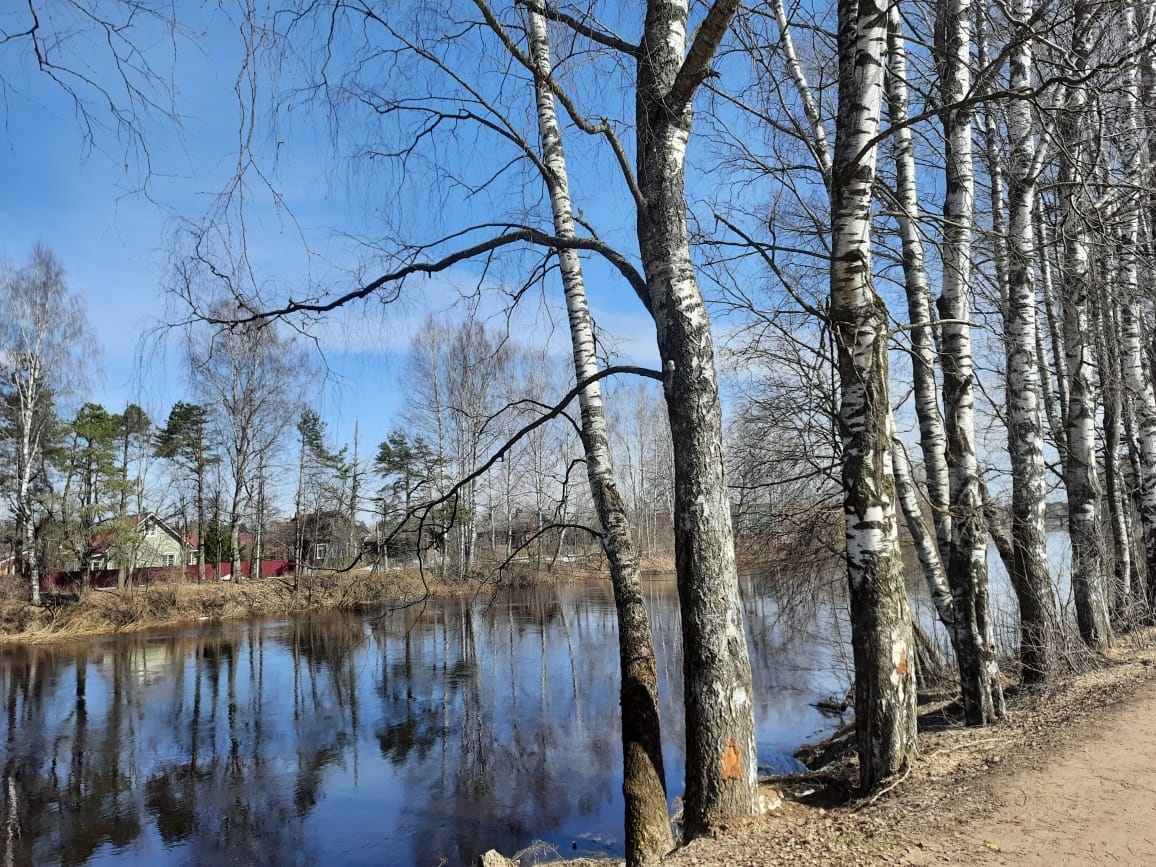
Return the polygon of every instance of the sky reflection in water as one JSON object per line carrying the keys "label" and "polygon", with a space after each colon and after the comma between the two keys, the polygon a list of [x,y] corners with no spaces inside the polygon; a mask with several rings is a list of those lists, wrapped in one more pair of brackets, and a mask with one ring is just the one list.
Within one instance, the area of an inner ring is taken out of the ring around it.
{"label": "sky reflection in water", "polygon": [[[0,649],[0,693],[6,701],[1,846],[14,863],[65,864],[463,864],[490,847],[508,854],[543,839],[565,854],[622,852],[615,618],[608,583],[504,592],[492,597],[447,600],[391,614],[372,627],[362,616],[328,615],[298,622],[233,623],[56,646]],[[841,691],[848,680],[840,631],[829,607],[814,603],[807,632],[790,629],[770,596],[751,591],[746,601],[755,676],[760,762],[781,771],[792,767],[794,746],[832,727],[809,703]],[[671,582],[647,582],[660,664],[668,782],[672,797],[682,789],[680,682],[677,600]]]}

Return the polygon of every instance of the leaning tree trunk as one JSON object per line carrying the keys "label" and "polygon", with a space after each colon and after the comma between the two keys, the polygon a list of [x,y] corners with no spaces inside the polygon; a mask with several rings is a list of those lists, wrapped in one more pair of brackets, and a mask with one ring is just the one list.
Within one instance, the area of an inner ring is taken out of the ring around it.
{"label": "leaning tree trunk", "polygon": [[[1088,99],[1086,84],[1078,82],[1069,86],[1060,120],[1060,188],[1062,192],[1064,252],[1063,330],[1069,374],[1069,404],[1066,425],[1067,451],[1064,462],[1064,479],[1068,501],[1068,519],[1072,550],[1072,585],[1079,632],[1086,645],[1102,650],[1112,643],[1108,601],[1104,586],[1104,560],[1100,534],[1101,489],[1096,452],[1096,362],[1093,351],[1090,308],[1091,272],[1088,244],[1087,210],[1093,206],[1083,189],[1090,175],[1084,164],[1091,154],[1084,132]],[[1090,65],[1092,8],[1085,0],[1075,0],[1072,35],[1072,63],[1074,76],[1086,76]]]}
{"label": "leaning tree trunk", "polygon": [[919,493],[913,477],[909,459],[902,443],[898,438],[893,438],[893,464],[897,495],[931,600],[941,623],[948,632],[954,647],[958,640],[952,595],[934,537],[928,532],[919,504]]}
{"label": "leaning tree trunk", "polygon": [[[674,847],[666,803],[667,799],[660,730],[657,671],[652,634],[642,592],[638,557],[623,503],[615,482],[600,385],[593,381],[580,394],[581,430],[591,494],[602,528],[602,540],[609,564],[618,622],[626,854],[629,865],[653,862]],[[549,82],[553,71],[546,20],[537,10],[527,13],[531,55],[535,73],[536,104],[545,177],[552,205],[555,232],[559,238],[574,238],[575,230],[562,135]],[[598,370],[594,335],[578,250],[562,249],[558,254],[569,322],[576,382],[590,379]]]}
{"label": "leaning tree trunk", "polygon": [[875,0],[840,0],[838,7],[839,92],[831,191],[832,255],[830,271],[831,325],[837,344],[840,390],[839,420],[843,441],[842,471],[853,650],[855,665],[856,728],[861,784],[866,789],[902,770],[916,751],[916,694],[913,635],[898,542],[888,386],[888,315],[884,304],[874,290],[870,232],[871,206],[877,148],[870,143],[879,130],[883,88],[883,63],[887,39],[886,7]]}
{"label": "leaning tree trunk", "polygon": [[[1007,107],[1010,154],[1008,177],[1009,238],[1008,249],[1008,297],[1004,314],[1004,337],[1006,356],[1006,410],[1012,483],[1012,566],[1010,577],[1019,602],[1021,634],[1020,656],[1023,681],[1030,683],[1046,679],[1056,664],[1057,611],[1048,570],[1044,521],[1046,485],[1043,451],[1044,440],[1039,402],[1039,368],[1036,354],[1037,304],[1033,269],[1039,252],[1033,242],[1033,215],[1041,156],[1035,144],[1031,105],[1025,100],[1009,100]],[[1009,86],[1014,92],[1031,87],[1032,41],[1020,39],[1009,51]],[[1034,14],[1031,0],[1017,0],[1011,13],[1020,26],[1027,27]]]}
{"label": "leaning tree trunk", "polygon": [[735,562],[730,505],[723,472],[722,419],[709,317],[690,256],[685,189],[685,157],[691,129],[693,96],[710,72],[710,63],[739,4],[738,0],[715,0],[698,26],[690,51],[686,50],[688,0],[652,0],[647,5],[643,36],[637,55],[636,146],[638,201],[637,232],[651,314],[655,320],[674,455],[674,521],[675,555],[683,633],[686,752],[684,826],[687,837],[700,836],[717,818],[758,812],[758,793],[751,673]]}
{"label": "leaning tree trunk", "polygon": [[914,141],[909,123],[906,52],[899,5],[893,2],[888,10],[888,44],[887,99],[891,126],[895,131],[892,142],[896,172],[897,220],[901,237],[903,270],[909,317],[914,398],[925,471],[927,491],[941,564],[945,567],[949,563],[952,527],[948,506],[950,493],[947,459],[947,439],[938,401],[939,392],[935,375],[936,350],[930,285],[925,263],[918,193]]}
{"label": "leaning tree trunk", "polygon": [[971,108],[956,105],[970,92],[970,44],[971,0],[946,0],[940,7],[939,46],[945,139],[946,192],[944,202],[944,225],[942,294],[940,299],[941,349],[951,516],[951,548],[947,566],[948,581],[952,591],[958,639],[957,654],[965,718],[969,725],[986,725],[1002,716],[1004,710],[988,602],[987,539],[975,438],[974,405],[974,374],[970,329],[971,224],[974,218],[974,187]]}

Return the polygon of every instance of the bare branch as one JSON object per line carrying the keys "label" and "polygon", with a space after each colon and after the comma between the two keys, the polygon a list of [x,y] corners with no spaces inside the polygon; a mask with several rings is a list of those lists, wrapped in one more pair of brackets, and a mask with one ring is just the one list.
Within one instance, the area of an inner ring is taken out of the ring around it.
{"label": "bare branch", "polygon": [[[283,317],[296,313],[319,313],[330,312],[354,301],[366,298],[387,286],[393,289],[393,299],[400,295],[402,282],[408,277],[420,274],[430,275],[442,272],[457,264],[510,245],[524,243],[550,248],[586,250],[599,254],[625,277],[649,312],[649,299],[644,278],[622,254],[602,241],[589,238],[561,238],[531,227],[515,227],[477,244],[456,251],[438,260],[415,262],[381,276],[369,283],[329,301],[292,301],[278,308],[256,310],[247,304],[240,304],[241,315],[226,317],[211,314],[204,317],[210,324],[233,326],[258,320]],[[438,244],[494,224],[473,227],[443,239]]]}

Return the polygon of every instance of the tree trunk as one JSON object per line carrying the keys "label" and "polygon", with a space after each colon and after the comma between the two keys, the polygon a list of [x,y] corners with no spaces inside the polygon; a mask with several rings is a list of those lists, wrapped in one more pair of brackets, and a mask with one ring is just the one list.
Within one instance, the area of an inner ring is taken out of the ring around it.
{"label": "tree trunk", "polygon": [[911,358],[915,406],[919,427],[927,491],[941,564],[944,568],[949,561],[952,529],[949,508],[949,479],[947,461],[947,440],[938,400],[939,391],[935,376],[934,317],[922,239],[913,135],[908,124],[908,102],[906,52],[899,6],[894,2],[888,10],[888,46],[887,95],[890,123],[895,131],[892,143],[896,172],[897,219],[901,236],[904,279],[910,326]]}
{"label": "tree trunk", "polygon": [[1113,544],[1113,584],[1108,594],[1113,626],[1127,623],[1130,613],[1132,574],[1131,540],[1129,530],[1131,508],[1124,493],[1124,478],[1119,459],[1122,435],[1123,399],[1120,383],[1121,367],[1117,336],[1120,332],[1111,298],[1101,297],[1096,311],[1100,385],[1104,398],[1103,421],[1105,491]]}
{"label": "tree trunk", "polygon": [[896,491],[929,594],[940,621],[947,630],[953,645],[958,641],[952,595],[934,537],[929,534],[919,506],[918,490],[913,479],[909,459],[901,441],[893,438],[893,460]]}
{"label": "tree trunk", "polygon": [[[1040,157],[1035,144],[1031,107],[1025,100],[1010,100],[1007,107],[1010,154],[1008,178],[1009,233],[1008,298],[1004,316],[1004,334],[1006,357],[1006,407],[1012,483],[1012,567],[1010,577],[1020,605],[1022,678],[1027,684],[1045,679],[1055,667],[1057,618],[1055,601],[1048,571],[1044,522],[1046,489],[1042,423],[1039,404],[1039,369],[1036,356],[1037,308],[1033,265],[1038,252],[1033,242],[1033,214]],[[1031,85],[1032,41],[1020,39],[1009,51],[1009,85],[1012,90],[1027,90]],[[1033,11],[1031,0],[1017,0],[1012,11],[1018,26],[1028,27]]]}
{"label": "tree trunk", "polygon": [[198,576],[198,580],[203,583],[206,579],[205,556],[205,494],[204,490],[205,470],[205,459],[203,447],[198,446],[198,457],[196,483],[197,487],[196,497],[197,521],[197,535],[196,556]]}
{"label": "tree trunk", "polygon": [[[1090,301],[1091,268],[1088,247],[1087,211],[1092,205],[1083,189],[1090,175],[1084,163],[1089,157],[1084,130],[1087,101],[1087,86],[1081,82],[1069,86],[1060,120],[1060,188],[1062,192],[1064,252],[1063,330],[1069,373],[1069,405],[1066,420],[1067,450],[1063,477],[1068,499],[1068,519],[1072,548],[1072,584],[1079,632],[1086,645],[1099,650],[1112,644],[1107,595],[1104,589],[1104,562],[1099,523],[1102,498],[1096,451],[1096,396]],[[1072,36],[1072,65],[1075,76],[1086,75],[1090,64],[1092,7],[1084,0],[1075,0]]]}
{"label": "tree trunk", "polygon": [[638,236],[650,309],[656,325],[671,435],[674,443],[674,519],[675,555],[683,633],[686,752],[684,826],[687,839],[699,836],[721,817],[758,812],[757,770],[750,666],[735,561],[729,499],[723,474],[722,421],[709,316],[691,263],[685,193],[685,159],[692,121],[692,100],[698,86],[710,72],[709,63],[738,6],[738,0],[716,0],[702,20],[686,58],[687,0],[652,0],[647,5],[643,37],[638,53],[636,110],[638,210]]}
{"label": "tree trunk", "polygon": [[953,596],[958,641],[956,647],[965,717],[969,725],[985,725],[1003,716],[1003,698],[995,656],[994,637],[988,607],[987,540],[976,450],[974,412],[974,375],[970,328],[971,226],[974,219],[974,188],[971,108],[954,106],[970,92],[970,44],[971,0],[947,0],[940,7],[939,52],[942,69],[941,92],[945,107],[941,113],[945,131],[946,192],[944,203],[943,282],[940,302],[942,366],[951,516],[951,548],[946,571]]}
{"label": "tree trunk", "polygon": [[[594,381],[580,393],[581,432],[592,499],[602,527],[602,541],[608,559],[618,621],[626,854],[630,865],[654,862],[673,847],[661,744],[656,661],[651,630],[642,592],[637,551],[614,476],[600,385]],[[528,14],[531,54],[536,70],[536,98],[541,146],[557,236],[564,238],[574,237],[575,231],[562,136],[551,89],[547,82],[553,70],[545,18],[534,10]],[[597,372],[596,348],[580,259],[576,250],[558,250],[558,254],[567,308],[576,381],[587,379]]]}
{"label": "tree trunk", "polygon": [[897,530],[888,384],[888,318],[885,306],[874,290],[870,217],[877,147],[867,145],[879,130],[883,85],[883,64],[887,37],[886,8],[873,1],[840,0],[838,7],[839,91],[831,192],[832,254],[830,273],[831,323],[837,344],[840,385],[839,418],[843,441],[842,468],[853,652],[855,664],[856,725],[861,786],[868,789],[905,768],[916,750],[916,713],[915,654],[910,612],[903,581]]}

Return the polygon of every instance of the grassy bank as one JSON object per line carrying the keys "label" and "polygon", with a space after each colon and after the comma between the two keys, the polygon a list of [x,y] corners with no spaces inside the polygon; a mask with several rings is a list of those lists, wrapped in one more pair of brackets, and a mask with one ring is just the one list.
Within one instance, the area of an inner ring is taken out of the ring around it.
{"label": "grassy bank", "polygon": [[492,581],[476,580],[457,583],[441,583],[433,574],[409,570],[332,572],[304,576],[295,593],[291,580],[271,578],[235,582],[177,583],[160,582],[123,590],[93,590],[78,597],[62,596],[48,598],[43,606],[34,606],[20,598],[19,587],[7,585],[0,590],[0,642],[46,642],[149,629],[207,620],[289,615],[331,609],[354,610],[392,605],[406,605],[427,597],[476,592],[495,586]]}

